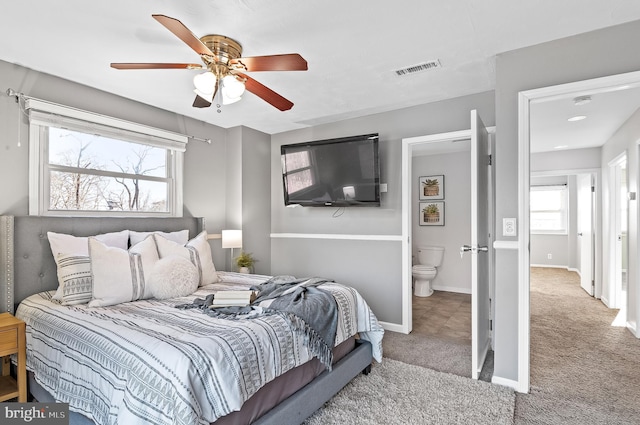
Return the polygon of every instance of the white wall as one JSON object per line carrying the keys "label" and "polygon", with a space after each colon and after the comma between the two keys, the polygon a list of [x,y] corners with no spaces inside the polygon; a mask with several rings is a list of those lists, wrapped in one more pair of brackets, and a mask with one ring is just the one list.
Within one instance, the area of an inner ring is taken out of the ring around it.
{"label": "white wall", "polygon": [[[412,232],[414,264],[417,264],[417,247],[421,245],[432,245],[441,246],[445,248],[443,261],[432,284],[433,289],[452,292],[471,293],[471,255],[465,255],[461,258],[459,250],[461,246],[470,243],[471,233],[471,222],[469,213],[471,192],[469,183],[471,178],[470,163],[470,151],[444,154],[413,156],[412,161],[412,181],[413,207]],[[419,226],[419,176],[444,175],[444,191],[445,217],[444,226]]]}
{"label": "white wall", "polygon": [[[604,227],[603,252],[608,253],[615,249],[610,243],[611,235],[616,233],[612,226],[614,221],[609,212],[611,200],[609,190],[611,182],[609,180],[609,162],[622,153],[627,152],[628,191],[638,193],[639,168],[638,147],[640,140],[640,110],[638,110],[621,126],[602,148],[602,158],[603,184],[605,191],[603,206],[603,222],[608,224]],[[637,201],[629,201],[628,255],[630,260],[628,264],[628,300],[627,321],[632,331],[640,338],[638,324],[640,309],[640,279],[638,267],[638,223],[639,219]],[[610,262],[611,258],[608,254],[605,258],[603,274],[605,284],[603,288],[603,295],[608,297],[613,289],[610,285],[613,267]]]}

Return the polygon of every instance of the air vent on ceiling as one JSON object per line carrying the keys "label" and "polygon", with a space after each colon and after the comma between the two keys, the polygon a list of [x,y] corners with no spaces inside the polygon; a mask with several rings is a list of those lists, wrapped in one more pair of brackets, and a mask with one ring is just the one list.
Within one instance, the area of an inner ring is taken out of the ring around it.
{"label": "air vent on ceiling", "polygon": [[427,71],[432,69],[441,68],[442,66],[439,60],[430,61],[411,66],[401,69],[395,70],[396,75],[400,76],[404,76],[421,72]]}

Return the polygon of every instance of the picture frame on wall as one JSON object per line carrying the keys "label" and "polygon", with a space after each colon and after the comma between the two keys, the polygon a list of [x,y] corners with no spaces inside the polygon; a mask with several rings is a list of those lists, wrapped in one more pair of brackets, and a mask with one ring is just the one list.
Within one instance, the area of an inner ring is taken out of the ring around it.
{"label": "picture frame on wall", "polygon": [[423,176],[419,177],[419,200],[439,200],[444,199],[444,175],[433,175],[431,176]]}
{"label": "picture frame on wall", "polygon": [[419,202],[419,226],[445,226],[445,204],[442,200],[442,202]]}

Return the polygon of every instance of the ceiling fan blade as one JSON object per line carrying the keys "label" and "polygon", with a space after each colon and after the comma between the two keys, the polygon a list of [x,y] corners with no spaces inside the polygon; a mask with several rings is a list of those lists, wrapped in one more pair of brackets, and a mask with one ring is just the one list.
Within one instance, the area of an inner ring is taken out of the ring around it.
{"label": "ceiling fan blade", "polygon": [[215,56],[213,52],[179,20],[167,16],[165,15],[155,14],[151,16],[164,26],[175,35],[179,38],[200,55],[204,55]]}
{"label": "ceiling fan blade", "polygon": [[230,61],[232,65],[237,63],[242,65],[248,72],[263,71],[302,71],[308,69],[307,61],[299,54],[283,54],[279,55],[274,55],[250,57],[243,57]]}
{"label": "ceiling fan blade", "polygon": [[281,111],[285,111],[291,109],[294,104],[290,101],[280,95],[267,87],[248,76],[241,73],[236,73],[242,78],[246,79],[245,84],[246,89],[264,100]]}
{"label": "ceiling fan blade", "polygon": [[199,64],[181,63],[111,63],[111,67],[117,69],[124,70],[147,69],[201,69],[205,68]]}
{"label": "ceiling fan blade", "polygon": [[197,95],[195,98],[195,99],[192,106],[198,108],[206,108],[211,106],[211,103],[205,99]]}

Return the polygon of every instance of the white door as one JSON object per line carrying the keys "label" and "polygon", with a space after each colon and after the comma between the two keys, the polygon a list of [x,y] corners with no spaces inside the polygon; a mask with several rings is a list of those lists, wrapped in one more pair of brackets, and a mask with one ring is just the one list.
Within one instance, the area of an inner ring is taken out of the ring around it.
{"label": "white door", "polygon": [[592,201],[593,197],[591,174],[579,174],[576,176],[577,190],[577,222],[578,241],[580,248],[580,268],[581,286],[589,295],[594,296],[593,273],[593,230],[592,217],[593,205]]}
{"label": "white door", "polygon": [[472,378],[477,380],[480,373],[490,345],[490,308],[489,299],[490,295],[489,276],[489,214],[488,210],[489,188],[489,137],[486,129],[475,109],[471,113],[471,241],[470,248],[472,267],[471,273],[472,279]]}

